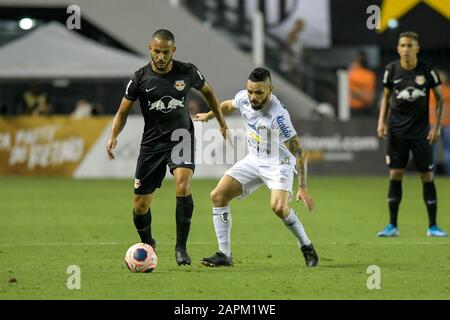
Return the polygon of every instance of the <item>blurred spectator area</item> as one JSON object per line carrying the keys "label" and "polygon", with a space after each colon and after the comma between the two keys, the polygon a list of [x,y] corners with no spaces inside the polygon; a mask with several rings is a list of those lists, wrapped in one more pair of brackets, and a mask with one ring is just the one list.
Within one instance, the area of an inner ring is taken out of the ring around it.
{"label": "blurred spectator area", "polygon": [[[52,107],[52,114],[69,114],[74,111],[77,101],[81,99],[89,101],[96,109],[101,114],[113,114],[117,110],[117,106],[123,96],[123,91],[127,80],[105,80],[101,81],[83,80],[38,80],[44,92],[46,92],[48,100]],[[0,103],[3,114],[12,115],[19,115],[25,113],[21,100],[23,92],[27,90],[29,83],[21,81],[11,82],[12,81],[4,82],[0,81]]]}
{"label": "blurred spectator area", "polygon": [[[366,12],[367,6],[373,4],[382,5],[379,0],[370,1],[358,0],[334,0],[329,2],[329,15],[326,22],[318,22],[329,24],[331,35],[331,42],[329,46],[322,48],[310,47],[306,44],[302,44],[303,50],[301,64],[294,70],[286,70],[283,66],[283,54],[291,49],[286,36],[272,30],[270,23],[266,23],[265,30],[265,56],[267,66],[276,71],[290,82],[321,103],[329,103],[336,108],[338,99],[336,73],[338,69],[347,69],[360,50],[366,54],[369,69],[375,72],[377,76],[375,104],[378,109],[382,89],[381,78],[387,63],[398,59],[396,47],[398,33],[404,29],[412,29],[418,32],[421,39],[422,46],[419,58],[432,63],[437,67],[446,70],[450,70],[450,49],[448,41],[440,41],[441,36],[437,37],[435,42],[429,40],[437,35],[430,34],[426,26],[430,21],[434,23],[436,28],[447,23],[448,29],[448,20],[427,5],[420,4],[402,19],[398,29],[389,29],[382,33],[366,28],[366,20],[368,16]],[[206,26],[211,27],[236,46],[247,53],[251,53],[251,20],[248,5],[245,0],[181,0],[182,6]],[[286,1],[272,0],[281,6],[289,4],[298,9],[300,0]],[[268,10],[268,1],[252,1],[262,10]],[[278,15],[287,19],[291,12],[279,12]],[[352,8],[351,12],[360,12],[360,15],[351,14],[347,8]],[[310,27],[306,21],[306,28]]]}

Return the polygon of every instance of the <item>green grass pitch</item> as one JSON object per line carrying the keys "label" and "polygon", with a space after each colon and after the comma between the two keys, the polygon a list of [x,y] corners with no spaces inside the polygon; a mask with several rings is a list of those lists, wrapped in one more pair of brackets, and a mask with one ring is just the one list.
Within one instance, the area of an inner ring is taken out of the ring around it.
{"label": "green grass pitch", "polygon": [[[383,177],[310,177],[310,192],[317,205],[316,213],[311,214],[297,203],[294,205],[321,259],[320,266],[314,269],[307,269],[294,237],[270,210],[268,190],[263,187],[245,200],[232,202],[232,248],[235,264],[232,268],[207,268],[199,264],[200,257],[212,255],[217,249],[216,238],[214,233],[209,195],[218,180],[194,180],[192,186],[195,208],[188,248],[193,261],[193,266],[177,266],[174,259],[175,229],[175,196],[172,180],[167,180],[155,194],[153,204],[153,233],[158,242],[159,263],[156,270],[149,274],[132,274],[125,267],[123,258],[127,248],[138,241],[131,214],[133,180],[77,180],[53,178],[0,177],[0,299],[255,299],[450,299],[450,242],[448,238],[426,238],[427,216],[422,197],[422,188],[418,175],[410,174],[404,181],[399,220],[400,238],[380,239],[375,234],[384,227],[388,218],[386,198],[388,179]],[[438,193],[438,223],[446,230],[450,229],[450,179],[438,178],[436,182]],[[69,290],[66,286],[68,265],[78,265],[81,271],[81,289]],[[379,265],[381,273],[381,289],[367,289],[367,268],[371,265]]]}

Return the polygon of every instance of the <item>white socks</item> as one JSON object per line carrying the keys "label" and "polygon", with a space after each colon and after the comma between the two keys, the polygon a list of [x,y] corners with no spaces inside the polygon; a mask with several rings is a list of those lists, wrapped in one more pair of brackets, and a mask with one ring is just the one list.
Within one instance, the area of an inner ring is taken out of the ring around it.
{"label": "white socks", "polygon": [[312,244],[306,233],[301,222],[299,220],[294,209],[291,208],[289,213],[287,217],[283,218],[282,219],[282,220],[286,226],[297,238],[299,240],[300,246]]}
{"label": "white socks", "polygon": [[[230,232],[232,223],[230,205],[225,207],[213,207],[213,218],[214,226],[216,234],[218,240],[219,250],[227,256],[230,257],[231,255],[230,240]],[[294,209],[290,209],[290,211],[287,217],[282,219],[287,228],[292,232],[299,241],[300,246],[312,244],[306,233],[301,222],[299,220]]]}
{"label": "white socks", "polygon": [[218,240],[219,250],[227,256],[229,257],[231,256],[230,241],[230,233],[232,224],[230,206],[224,207],[213,207],[213,219],[216,235]]}

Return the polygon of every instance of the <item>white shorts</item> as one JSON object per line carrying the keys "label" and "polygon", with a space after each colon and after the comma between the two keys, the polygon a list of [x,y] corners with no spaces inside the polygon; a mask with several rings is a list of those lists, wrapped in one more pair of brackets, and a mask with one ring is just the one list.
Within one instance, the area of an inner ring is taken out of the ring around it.
{"label": "white shorts", "polygon": [[246,157],[238,162],[231,168],[225,172],[225,174],[234,178],[242,185],[242,194],[237,198],[243,199],[258,189],[261,185],[265,184],[270,190],[283,190],[288,192],[292,195],[292,189],[295,170],[293,166],[288,164],[265,164],[257,160],[253,155],[247,155]]}

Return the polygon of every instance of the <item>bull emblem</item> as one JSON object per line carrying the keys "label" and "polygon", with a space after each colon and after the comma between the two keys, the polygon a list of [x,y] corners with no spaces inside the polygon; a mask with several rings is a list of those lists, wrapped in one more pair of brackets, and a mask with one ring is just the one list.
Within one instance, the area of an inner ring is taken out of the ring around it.
{"label": "bull emblem", "polygon": [[400,100],[414,101],[418,99],[420,97],[425,97],[426,95],[423,91],[418,89],[414,87],[407,87],[407,88],[401,91],[397,94],[396,98]]}
{"label": "bull emblem", "polygon": [[164,96],[159,100],[152,103],[148,102],[150,107],[149,110],[156,110],[164,113],[168,113],[175,109],[184,107],[184,97],[183,100],[179,100],[171,97],[172,96]]}

